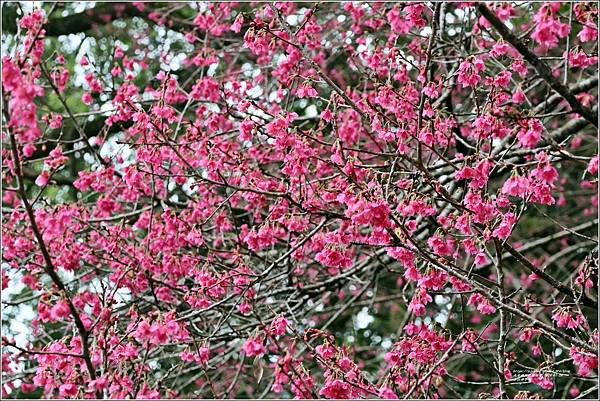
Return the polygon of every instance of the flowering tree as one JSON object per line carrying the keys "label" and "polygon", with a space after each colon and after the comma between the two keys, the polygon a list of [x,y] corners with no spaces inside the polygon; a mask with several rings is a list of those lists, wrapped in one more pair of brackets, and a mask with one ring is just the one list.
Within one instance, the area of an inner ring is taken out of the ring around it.
{"label": "flowering tree", "polygon": [[597,154],[598,12],[596,3],[465,3],[443,2],[377,3],[232,3],[59,3],[5,5],[2,64],[2,287],[3,291],[2,390],[6,397],[115,398],[476,398],[597,397],[597,202]]}

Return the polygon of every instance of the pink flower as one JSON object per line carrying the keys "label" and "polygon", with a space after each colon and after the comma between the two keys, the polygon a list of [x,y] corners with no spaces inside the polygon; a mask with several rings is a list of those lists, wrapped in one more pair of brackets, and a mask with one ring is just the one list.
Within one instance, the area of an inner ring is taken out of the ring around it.
{"label": "pink flower", "polygon": [[82,96],[82,100],[84,104],[89,105],[91,104],[93,100],[91,95],[89,92],[85,92]]}
{"label": "pink flower", "polygon": [[63,384],[59,386],[59,394],[63,397],[76,397],[78,393],[78,388],[75,384],[69,383],[65,384]]}
{"label": "pink flower", "polygon": [[571,329],[579,327],[584,321],[581,314],[575,312],[574,315],[571,312],[570,308],[559,308],[552,316],[552,318],[556,323],[558,327],[565,327]]}
{"label": "pink flower", "polygon": [[394,391],[391,388],[387,387],[383,386],[385,387],[381,387],[379,391],[379,397],[383,399],[398,399],[398,397]]}
{"label": "pink flower", "polygon": [[242,314],[247,315],[252,311],[252,309],[251,305],[245,302],[238,305],[238,309]]}
{"label": "pink flower", "polygon": [[573,360],[574,365],[577,367],[578,374],[585,376],[589,376],[595,370],[598,368],[598,355],[581,349],[574,346],[570,347],[570,355]]}
{"label": "pink flower", "polygon": [[523,197],[524,198],[530,193],[531,189],[531,184],[530,180],[526,177],[519,176],[517,175],[513,175],[504,183],[502,189],[502,193],[513,196]]}
{"label": "pink flower", "polygon": [[509,237],[516,222],[516,215],[510,212],[503,215],[503,219],[499,226],[493,231],[492,235],[499,239],[505,239]]}
{"label": "pink flower", "polygon": [[494,76],[491,80],[490,82],[486,81],[486,84],[490,84],[501,88],[506,88],[509,86],[511,77],[512,76],[511,72],[507,70],[503,70]]}
{"label": "pink flower", "polygon": [[535,28],[531,35],[532,38],[539,44],[541,49],[545,50],[553,48],[557,46],[560,38],[566,37],[570,33],[570,28],[569,24],[559,22],[559,21],[555,16],[561,3],[555,3],[550,2],[546,3],[543,3],[536,14],[533,19]]}
{"label": "pink flower", "polygon": [[598,30],[593,26],[586,24],[578,34],[577,36],[581,42],[584,42],[595,41],[598,36]]}
{"label": "pink flower", "polygon": [[180,354],[181,359],[187,362],[190,362],[195,360],[193,352],[185,351]]}
{"label": "pink flower", "polygon": [[93,73],[89,73],[85,75],[85,79],[89,86],[91,92],[102,92],[103,88],[101,82],[95,77]]}
{"label": "pink flower", "polygon": [[478,293],[473,293],[468,300],[467,305],[476,305],[477,310],[483,314],[492,314],[496,311],[495,307],[491,305],[488,299],[482,295]]}
{"label": "pink flower", "polygon": [[430,147],[434,145],[435,141],[435,137],[432,132],[431,129],[424,127],[419,133],[418,138],[421,142]]}
{"label": "pink flower", "polygon": [[49,171],[47,170],[43,170],[40,175],[36,178],[35,183],[37,185],[41,187],[45,186],[48,182],[49,178]]}
{"label": "pink flower", "polygon": [[461,63],[458,70],[458,75],[457,82],[461,84],[463,88],[470,86],[474,87],[481,79],[479,72],[483,71],[485,68],[484,64],[482,60],[478,58],[468,58]]}
{"label": "pink flower", "polygon": [[258,337],[257,337],[247,339],[242,348],[242,349],[246,356],[250,357],[255,356],[260,356],[264,354],[266,350],[262,342]]}
{"label": "pink flower", "polygon": [[476,266],[480,266],[484,265],[487,261],[487,257],[485,253],[486,252],[481,251],[480,252],[479,251],[475,257],[475,258],[474,262]]}
{"label": "pink flower", "polygon": [[544,389],[549,390],[553,388],[554,386],[553,381],[547,376],[538,371],[534,371],[528,375],[528,378],[530,382],[539,386]]}
{"label": "pink flower", "polygon": [[524,328],[519,336],[519,340],[528,342],[529,341],[533,338],[533,336],[539,333],[539,330],[536,329],[532,327],[528,327]]}
{"label": "pink flower", "polygon": [[30,142],[23,147],[23,154],[27,157],[31,157],[34,153],[36,149],[36,146]]}
{"label": "pink flower", "polygon": [[533,177],[546,184],[553,184],[558,178],[558,173],[555,167],[550,164],[547,159],[547,155],[542,152],[536,156],[540,163],[533,169],[530,175]]}
{"label": "pink flower", "polygon": [[49,127],[54,129],[59,128],[62,124],[63,116],[59,114],[55,114],[51,120],[50,120],[48,125]]}
{"label": "pink flower", "polygon": [[352,399],[352,389],[351,385],[341,380],[337,379],[335,380],[326,382],[319,392],[319,394],[329,399]]}
{"label": "pink flower", "polygon": [[517,138],[521,146],[528,148],[532,148],[536,146],[541,139],[541,134],[543,130],[543,127],[540,121],[536,119],[529,119],[527,123],[526,122],[526,127],[521,129],[517,134]]}
{"label": "pink flower", "polygon": [[326,248],[321,251],[315,255],[315,259],[321,263],[326,266],[343,270],[350,268],[352,264],[352,260],[345,254],[341,248]]}
{"label": "pink flower", "polygon": [[408,309],[413,312],[415,316],[423,316],[425,313],[425,305],[432,301],[432,297],[428,294],[426,290],[420,287],[417,291],[409,304]]}
{"label": "pink flower", "polygon": [[246,119],[240,123],[239,128],[240,136],[239,134],[239,139],[242,141],[250,141],[252,138],[252,132],[255,126],[251,119]]}
{"label": "pink flower", "polygon": [[59,145],[50,151],[49,156],[43,163],[51,169],[55,169],[68,162],[68,157],[64,156],[62,152],[62,149]]}
{"label": "pink flower", "polygon": [[308,82],[304,82],[304,83],[300,85],[295,94],[299,97],[297,98],[312,97],[317,97],[318,93]]}
{"label": "pink flower", "polygon": [[323,358],[326,359],[330,359],[334,357],[335,353],[335,348],[334,348],[327,343],[325,343],[319,345],[315,347],[315,351]]}
{"label": "pink flower", "polygon": [[334,232],[325,234],[323,248],[315,256],[316,260],[326,266],[332,268],[334,272],[337,270],[345,270],[351,267],[352,261],[346,245],[347,240],[342,236]]}
{"label": "pink flower", "polygon": [[499,41],[493,45],[492,49],[490,52],[491,56],[497,57],[506,54],[510,48],[510,45],[503,41]]}
{"label": "pink flower", "polygon": [[287,325],[288,323],[284,316],[277,316],[272,322],[270,328],[272,333],[276,335],[284,335],[286,331]]}
{"label": "pink flower", "polygon": [[468,329],[463,337],[461,344],[463,351],[470,352],[475,352],[478,347],[477,341],[478,335],[473,329]]}
{"label": "pink flower", "polygon": [[321,112],[320,116],[324,121],[329,122],[333,119],[333,115],[330,109],[328,108]]}
{"label": "pink flower", "polygon": [[426,289],[436,290],[434,291],[440,290],[444,287],[447,282],[448,278],[448,274],[442,270],[434,269],[430,269],[418,279],[417,285],[421,288],[416,291],[416,294],[420,294],[427,298],[427,302],[431,302],[431,298],[427,294],[422,291]]}
{"label": "pink flower", "polygon": [[52,79],[60,92],[63,92],[65,87],[68,82],[69,76],[69,71],[67,68],[61,67],[60,68],[56,68],[52,71],[51,75]]}
{"label": "pink flower", "polygon": [[94,391],[101,390],[105,389],[107,387],[108,383],[107,377],[103,376],[102,377],[89,381],[89,388],[93,389]]}
{"label": "pink flower", "polygon": [[122,73],[122,68],[120,66],[116,65],[111,69],[111,74],[114,78]]}
{"label": "pink flower", "polygon": [[427,240],[428,245],[432,248],[437,255],[444,256],[448,256],[453,254],[455,249],[455,241],[451,238],[443,238],[436,234],[431,237]]}
{"label": "pink flower", "polygon": [[196,100],[207,100],[213,102],[217,102],[220,97],[220,92],[219,83],[210,77],[206,77],[201,79],[197,80],[190,93],[191,97]]}
{"label": "pink flower", "polygon": [[257,231],[253,230],[247,233],[243,240],[248,246],[248,248],[254,251],[258,251],[268,247],[273,246],[277,242],[277,238],[275,234],[275,231],[271,225],[264,225]]}
{"label": "pink flower", "polygon": [[210,354],[210,351],[208,347],[207,346],[203,346],[198,349],[198,362],[201,362],[199,363],[204,364],[208,362]]}
{"label": "pink flower", "polygon": [[157,344],[163,344],[167,342],[169,337],[169,332],[165,325],[159,324],[153,324],[150,328],[150,339],[152,343]]}
{"label": "pink flower", "polygon": [[26,29],[30,31],[34,31],[40,28],[41,24],[44,22],[44,18],[42,10],[36,9],[31,12],[23,16],[19,21],[19,26]]}
{"label": "pink flower", "polygon": [[423,90],[423,93],[428,97],[434,99],[438,97],[438,95],[439,95],[435,85],[433,82],[431,82],[425,86]]}
{"label": "pink flower", "polygon": [[230,28],[230,30],[236,33],[238,33],[240,32],[244,21],[243,14],[240,13],[236,18]]}
{"label": "pink flower", "polygon": [[519,88],[513,93],[512,98],[513,103],[519,104],[523,102],[526,98],[525,93],[521,90],[523,89]]}
{"label": "pink flower", "polygon": [[176,116],[175,111],[172,107],[164,105],[165,106],[158,105],[154,105],[151,110],[152,116],[156,118],[165,120],[170,123],[174,122],[176,120]]}
{"label": "pink flower", "polygon": [[394,33],[403,34],[408,33],[413,24],[406,20],[401,12],[398,7],[392,7],[387,14],[387,20]]}
{"label": "pink flower", "polygon": [[356,199],[347,203],[348,209],[346,212],[346,216],[350,217],[353,222],[360,225],[371,225],[375,227],[380,227],[384,228],[389,227],[390,223],[389,221],[390,209],[387,203],[383,200],[375,202],[369,202],[362,198],[354,199]]}
{"label": "pink flower", "polygon": [[588,172],[592,174],[597,174],[598,170],[598,155],[595,155],[589,162],[587,169],[587,173]]}
{"label": "pink flower", "polygon": [[70,309],[66,300],[60,300],[51,308],[50,313],[50,315],[53,320],[58,320],[65,317],[69,316],[70,312]]}

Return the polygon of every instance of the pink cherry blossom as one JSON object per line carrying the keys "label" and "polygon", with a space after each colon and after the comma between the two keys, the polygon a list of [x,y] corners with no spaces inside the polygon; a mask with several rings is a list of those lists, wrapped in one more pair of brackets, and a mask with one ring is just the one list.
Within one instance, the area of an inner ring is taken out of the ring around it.
{"label": "pink cherry blossom", "polygon": [[598,203],[597,72],[598,5],[594,2],[350,2],[272,2],[130,3],[14,4],[3,34],[2,79],[2,297],[4,330],[2,340],[2,397],[81,398],[87,399],[286,398],[371,399],[592,397],[598,367],[597,266]]}
{"label": "pink cherry blossom", "polygon": [[261,340],[257,338],[249,338],[243,345],[242,350],[246,356],[250,357],[255,356],[260,356],[266,352],[265,348]]}

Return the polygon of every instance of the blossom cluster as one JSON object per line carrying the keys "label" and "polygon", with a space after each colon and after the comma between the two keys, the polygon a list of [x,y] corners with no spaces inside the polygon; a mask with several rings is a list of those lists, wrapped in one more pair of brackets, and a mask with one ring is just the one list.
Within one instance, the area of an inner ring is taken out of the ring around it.
{"label": "blossom cluster", "polygon": [[593,380],[597,378],[598,182],[597,115],[598,5],[592,2],[346,2],[336,3],[261,2],[46,4],[18,7],[18,27],[3,37],[2,72],[3,117],[2,132],[2,297],[6,330],[2,334],[3,396],[63,398],[211,398],[266,397],[347,399],[370,398],[507,398],[598,395]]}

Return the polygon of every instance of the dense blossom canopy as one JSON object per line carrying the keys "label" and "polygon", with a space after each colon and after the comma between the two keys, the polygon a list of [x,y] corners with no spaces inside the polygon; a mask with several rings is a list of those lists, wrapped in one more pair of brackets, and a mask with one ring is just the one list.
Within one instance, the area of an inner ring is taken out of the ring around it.
{"label": "dense blossom canopy", "polygon": [[597,397],[598,165],[597,147],[598,11],[596,2],[364,2],[24,3],[5,4],[2,63],[2,393],[8,397],[113,398],[524,398]]}

